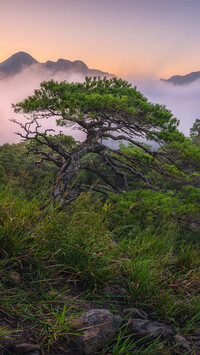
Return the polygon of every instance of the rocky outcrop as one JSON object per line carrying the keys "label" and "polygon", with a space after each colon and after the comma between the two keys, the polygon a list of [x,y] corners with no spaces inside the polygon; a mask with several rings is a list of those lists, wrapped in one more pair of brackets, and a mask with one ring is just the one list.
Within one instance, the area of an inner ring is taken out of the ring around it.
{"label": "rocky outcrop", "polygon": [[[121,326],[126,328],[128,335],[132,341],[137,343],[138,350],[141,345],[144,347],[152,342],[156,340],[161,342],[165,342],[179,348],[184,353],[190,351],[195,348],[179,333],[177,333],[176,329],[172,326],[156,320],[148,319],[148,316],[146,312],[137,308],[130,308],[124,310],[120,316],[116,315],[105,309],[93,309],[84,312],[81,316],[72,318],[66,318],[66,329],[71,329],[71,333],[78,334],[64,337],[64,345],[65,353],[72,355],[90,355],[95,354],[102,350],[107,344],[111,342]],[[40,345],[27,343],[10,343],[0,353],[0,355],[12,354],[33,355],[41,355]],[[54,354],[54,349],[52,353],[50,350],[50,354]]]}
{"label": "rocky outcrop", "polygon": [[82,316],[68,322],[68,323],[72,328],[80,330],[82,333],[82,335],[78,337],[76,341],[82,348],[83,354],[93,354],[104,347],[111,339],[115,335],[119,328],[122,322],[122,318],[118,316],[114,315],[110,312],[106,310],[98,309],[94,309],[87,312],[82,315]]}
{"label": "rocky outcrop", "polygon": [[129,323],[129,327],[130,327],[133,333],[132,332],[132,337],[137,340],[138,339],[143,339],[144,342],[148,342],[153,341],[159,338],[161,340],[167,340],[177,334],[176,330],[171,326],[165,324],[161,322],[153,321],[151,321],[147,319],[131,319]]}

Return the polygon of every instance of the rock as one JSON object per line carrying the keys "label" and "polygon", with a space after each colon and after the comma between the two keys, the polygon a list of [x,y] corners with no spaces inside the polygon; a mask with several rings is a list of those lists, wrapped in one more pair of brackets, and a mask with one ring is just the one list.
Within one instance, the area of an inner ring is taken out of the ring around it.
{"label": "rock", "polygon": [[22,343],[20,344],[15,344],[8,346],[9,353],[12,354],[35,355],[39,355],[40,353],[40,346],[36,344],[26,343]]}
{"label": "rock", "polygon": [[130,326],[133,332],[133,338],[135,339],[139,339],[146,338],[143,340],[144,342],[149,341],[147,342],[152,341],[160,337],[161,340],[166,340],[176,335],[177,333],[175,329],[171,326],[165,324],[161,322],[142,319],[132,319],[129,323],[129,328]]}
{"label": "rock", "polygon": [[19,285],[21,280],[21,276],[18,272],[12,271],[14,272],[10,272],[8,276],[9,276],[9,280],[12,281],[15,285]]}
{"label": "rock", "polygon": [[143,319],[143,320],[148,318],[148,316],[146,312],[140,309],[136,308],[131,308],[124,310],[123,315],[123,316],[127,318],[129,323],[132,319]]}
{"label": "rock", "polygon": [[69,325],[76,329],[79,329],[82,334],[79,338],[79,342],[81,345],[85,354],[90,355],[88,354],[93,354],[97,351],[102,349],[107,343],[116,333],[122,322],[121,317],[114,315],[110,312],[106,310],[98,309],[94,309],[85,313],[81,316],[68,322]]}

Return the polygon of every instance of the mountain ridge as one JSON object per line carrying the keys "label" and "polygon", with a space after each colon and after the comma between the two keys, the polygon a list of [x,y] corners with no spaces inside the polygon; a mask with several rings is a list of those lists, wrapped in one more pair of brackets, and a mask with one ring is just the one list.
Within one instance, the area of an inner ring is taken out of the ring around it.
{"label": "mountain ridge", "polygon": [[0,78],[4,78],[15,75],[21,72],[25,69],[32,66],[32,65],[36,65],[42,69],[50,71],[53,75],[59,72],[73,72],[81,74],[85,76],[104,76],[111,77],[115,75],[96,69],[90,69],[83,61],[79,60],[72,61],[65,59],[60,58],[56,62],[49,60],[43,63],[38,61],[29,54],[25,52],[21,51],[12,55],[12,56],[0,63]]}
{"label": "mountain ridge", "polygon": [[188,74],[184,75],[175,75],[171,77],[168,79],[161,79],[159,80],[166,82],[174,84],[172,85],[177,85],[181,86],[183,85],[187,85],[199,79],[200,79],[200,71],[195,71],[197,72],[192,72]]}

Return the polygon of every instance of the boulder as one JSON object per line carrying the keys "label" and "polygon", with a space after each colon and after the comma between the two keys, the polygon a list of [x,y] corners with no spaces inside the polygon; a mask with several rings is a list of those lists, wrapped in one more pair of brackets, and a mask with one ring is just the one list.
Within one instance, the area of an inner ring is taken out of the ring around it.
{"label": "boulder", "polygon": [[82,347],[83,353],[88,355],[93,354],[104,347],[116,333],[122,322],[121,317],[114,315],[110,312],[106,310],[98,309],[92,309],[79,317],[69,321],[68,323],[72,328],[80,330],[78,331],[83,334],[78,337],[78,342]]}
{"label": "boulder", "polygon": [[163,340],[167,340],[171,338],[177,334],[176,330],[173,327],[162,322],[148,320],[146,319],[132,319],[129,323],[129,327],[132,329],[133,333],[133,338],[136,339],[140,339],[144,338],[143,341],[146,342],[152,341],[158,338],[160,338],[163,342]]}

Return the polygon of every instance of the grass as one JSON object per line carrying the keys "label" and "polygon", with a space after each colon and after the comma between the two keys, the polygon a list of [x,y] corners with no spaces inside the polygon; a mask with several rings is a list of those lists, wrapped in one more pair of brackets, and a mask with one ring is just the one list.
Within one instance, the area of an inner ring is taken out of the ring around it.
{"label": "grass", "polygon": [[134,353],[135,354],[157,354],[161,353],[162,350],[163,352],[163,343],[158,340],[155,341],[150,344],[146,344],[144,347],[143,341],[146,339],[144,338],[134,341],[132,336],[131,336],[127,326],[123,326],[118,333],[118,335],[113,339],[111,343],[106,346],[101,353],[102,355],[107,354],[110,350],[112,355],[130,355]]}
{"label": "grass", "polygon": [[[24,197],[11,196],[7,193],[2,192],[0,210],[0,274],[1,278],[0,289],[0,312],[6,316],[7,322],[0,324],[0,343],[2,347],[10,338],[26,340],[30,337],[42,346],[44,353],[48,353],[54,345],[58,347],[63,338],[67,338],[75,333],[65,320],[79,316],[87,307],[99,307],[118,312],[123,308],[128,308],[137,306],[145,310],[155,318],[171,323],[186,336],[196,332],[200,325],[200,293],[199,286],[200,266],[198,245],[194,246],[177,243],[179,232],[175,225],[171,224],[161,233],[159,228],[148,227],[142,230],[133,227],[131,233],[129,227],[129,237],[124,236],[116,238],[116,227],[111,228],[109,222],[109,214],[100,199],[94,200],[90,194],[83,195],[65,211],[59,213],[54,207],[45,212],[41,207],[41,203],[36,200],[27,201]],[[173,349],[169,346],[156,341],[146,346],[132,338],[127,329],[123,326],[112,342],[103,349],[101,355],[109,351],[114,355],[125,354],[165,354],[173,354]],[[116,287],[123,292],[119,291],[117,301],[115,296],[105,296],[103,290],[107,287]],[[14,272],[20,274],[20,281],[14,280],[10,275]]]}

